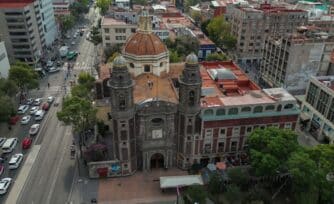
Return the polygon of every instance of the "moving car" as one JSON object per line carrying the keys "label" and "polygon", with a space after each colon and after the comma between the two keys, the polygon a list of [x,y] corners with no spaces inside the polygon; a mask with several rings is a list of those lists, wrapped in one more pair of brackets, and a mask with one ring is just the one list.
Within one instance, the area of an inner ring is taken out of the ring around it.
{"label": "moving car", "polygon": [[22,149],[26,149],[30,148],[30,147],[32,143],[32,138],[30,137],[25,137],[22,142]]}
{"label": "moving car", "polygon": [[0,140],[0,147],[2,147],[6,140],[6,138],[1,137]]}
{"label": "moving car", "polygon": [[33,136],[37,134],[39,130],[40,126],[40,124],[33,124],[30,129],[29,132],[30,135]]}
{"label": "moving car", "polygon": [[31,116],[29,115],[25,115],[27,116],[22,117],[21,122],[22,125],[28,124],[31,118]]}
{"label": "moving car", "polygon": [[27,105],[21,105],[18,109],[17,113],[20,114],[24,114],[29,108],[29,106]]}
{"label": "moving car", "polygon": [[30,114],[34,114],[39,110],[39,106],[33,106],[30,110]]}
{"label": "moving car", "polygon": [[45,112],[44,110],[38,110],[35,114],[35,120],[38,121],[43,119]]}
{"label": "moving car", "polygon": [[47,103],[43,103],[42,108],[42,110],[47,111],[48,111],[50,107],[49,103],[45,102]]}
{"label": "moving car", "polygon": [[36,98],[34,101],[34,105],[37,106],[39,106],[41,104],[42,100],[42,98]]}
{"label": "moving car", "polygon": [[3,153],[9,153],[13,151],[18,141],[17,138],[8,138],[5,142],[2,147]]}
{"label": "moving car", "polygon": [[2,180],[1,178],[0,185],[0,195],[2,195],[6,193],[11,183],[12,179],[10,178],[3,178]]}
{"label": "moving car", "polygon": [[17,169],[20,165],[21,161],[22,163],[23,158],[23,154],[19,153],[12,155],[11,159],[10,157],[9,165],[9,169]]}
{"label": "moving car", "polygon": [[49,103],[52,103],[54,101],[54,97],[53,96],[49,96],[47,99],[48,104]]}
{"label": "moving car", "polygon": [[55,66],[51,67],[50,67],[48,72],[51,73],[57,72],[61,70],[57,67],[53,67]]}

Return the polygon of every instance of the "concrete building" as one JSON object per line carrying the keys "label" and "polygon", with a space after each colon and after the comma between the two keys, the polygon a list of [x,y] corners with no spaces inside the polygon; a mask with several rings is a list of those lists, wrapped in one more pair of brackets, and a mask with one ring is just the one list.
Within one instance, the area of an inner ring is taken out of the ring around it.
{"label": "concrete building", "polygon": [[321,3],[323,2],[305,1],[299,1],[295,4],[294,8],[297,9],[301,9],[307,11],[309,20],[310,19],[315,19],[319,18],[323,15],[328,14],[328,8],[327,4]]}
{"label": "concrete building", "polygon": [[[122,176],[134,174],[138,170],[146,171],[155,168],[163,168],[178,167],[182,169],[189,169],[193,163],[198,163],[204,165],[234,157],[235,165],[239,165],[242,159],[246,159],[247,137],[254,129],[273,126],[283,128],[294,129],[296,124],[299,113],[294,97],[282,88],[266,89],[262,90],[255,84],[232,62],[205,62],[199,63],[196,55],[191,54],[186,57],[185,63],[174,64],[162,63],[154,65],[160,58],[168,61],[168,51],[162,41],[145,26],[139,29],[126,43],[122,51],[122,56],[117,57],[114,61],[111,70],[101,71],[100,79],[96,83],[96,91],[98,99],[95,104],[104,103],[108,108],[109,120],[105,121],[112,133],[114,139],[113,143],[114,157],[112,162],[118,166],[114,176]],[[143,60],[156,58],[153,62]],[[131,63],[137,65],[132,67]],[[99,172],[99,168],[94,170]]]}
{"label": "concrete building", "polygon": [[8,76],[9,71],[10,67],[9,61],[7,55],[6,46],[5,48],[5,44],[2,40],[0,43],[0,78],[7,78]]}
{"label": "concrete building", "polygon": [[52,0],[39,0],[39,3],[42,20],[44,33],[45,42],[46,46],[47,46],[51,47],[53,42],[54,42],[57,37],[58,33],[55,17],[54,13]]}
{"label": "concrete building", "polygon": [[130,9],[130,0],[115,0],[114,3],[114,5],[120,8],[129,9]]}
{"label": "concrete building", "polygon": [[324,31],[331,35],[334,35],[334,15],[322,15],[320,18],[316,19],[311,19],[308,21],[308,25],[317,27],[323,31]]}
{"label": "concrete building", "polygon": [[326,143],[334,144],[334,76],[322,76],[318,77],[311,77],[307,89],[306,95],[302,105],[299,121],[302,127],[318,140],[319,142]]}
{"label": "concrete building", "polygon": [[59,16],[70,15],[70,9],[69,11],[70,4],[67,2],[54,2],[53,5],[54,13],[55,17]]}
{"label": "concrete building", "polygon": [[5,43],[10,62],[14,62],[16,60],[25,61],[30,64],[35,64],[40,58],[42,53],[42,49],[46,44],[41,10],[40,8],[39,1],[29,0],[18,0],[14,2],[9,0],[0,0],[0,26],[1,24],[0,34],[1,38]]}
{"label": "concrete building", "polygon": [[323,32],[308,31],[306,27],[302,27],[298,33],[276,38],[272,37],[268,38],[265,42],[260,70],[260,83],[265,87],[283,87],[293,94],[301,94],[305,93],[308,81],[311,76],[323,76],[327,75],[333,71],[330,65],[331,59],[330,59],[334,46],[334,39]]}
{"label": "concrete building", "polygon": [[229,6],[227,13],[228,13],[227,18],[231,25],[231,33],[237,38],[237,42],[235,54],[235,59],[240,63],[244,63],[259,62],[262,55],[261,49],[262,50],[266,37],[270,36],[278,36],[295,31],[296,27],[307,24],[307,12],[302,10],[288,9],[281,6],[275,6],[265,3],[256,8],[241,6]]}
{"label": "concrete building", "polygon": [[103,47],[109,47],[113,45],[120,44],[124,44],[129,37],[134,33],[135,33],[137,28],[137,24],[129,23],[125,21],[115,19],[111,17],[107,17],[106,16],[102,17],[101,25],[102,31],[102,43]]}

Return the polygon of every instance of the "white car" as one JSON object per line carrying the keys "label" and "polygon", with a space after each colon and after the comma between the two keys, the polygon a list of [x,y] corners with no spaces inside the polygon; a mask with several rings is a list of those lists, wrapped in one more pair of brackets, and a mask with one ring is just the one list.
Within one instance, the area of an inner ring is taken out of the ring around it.
{"label": "white car", "polygon": [[21,122],[21,124],[26,125],[24,124],[28,124],[31,118],[31,116],[29,115],[25,115],[27,116],[22,117]]}
{"label": "white car", "polygon": [[20,114],[24,114],[29,108],[29,106],[27,105],[21,105],[18,109],[17,113]]}
{"label": "white car", "polygon": [[30,99],[27,99],[26,103],[27,105],[31,105],[33,103],[34,99],[32,98],[28,98]]}
{"label": "white car", "polygon": [[9,161],[9,169],[17,169],[20,165],[21,161],[22,163],[23,158],[23,154],[19,153],[13,155],[12,156]]}
{"label": "white car", "polygon": [[30,110],[30,114],[34,114],[39,110],[39,106],[33,106]]}
{"label": "white car", "polygon": [[53,96],[49,96],[47,99],[48,104],[49,103],[52,103],[54,101],[54,97]]}
{"label": "white car", "polygon": [[54,63],[52,63],[54,62],[50,60],[48,61],[47,62],[47,67],[52,67]]}
{"label": "white car", "polygon": [[53,67],[50,67],[48,72],[51,73],[52,73],[60,71],[61,70],[57,67],[51,66]]}
{"label": "white car", "polygon": [[35,120],[37,121],[42,120],[45,114],[45,111],[43,110],[38,110],[35,114]]}
{"label": "white car", "polygon": [[29,132],[30,135],[36,135],[38,133],[40,126],[40,124],[33,124],[30,129]]}
{"label": "white car", "polygon": [[0,185],[0,195],[2,195],[6,193],[11,183],[12,179],[10,178],[3,178],[2,180],[1,178]]}
{"label": "white car", "polygon": [[36,98],[34,101],[34,105],[37,106],[39,106],[41,104],[42,100],[42,98]]}

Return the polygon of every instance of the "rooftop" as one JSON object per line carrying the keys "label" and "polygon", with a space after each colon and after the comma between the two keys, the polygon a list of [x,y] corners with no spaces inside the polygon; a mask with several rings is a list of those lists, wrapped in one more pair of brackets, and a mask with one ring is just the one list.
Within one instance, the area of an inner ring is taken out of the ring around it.
{"label": "rooftop", "polygon": [[317,80],[326,86],[330,89],[334,91],[334,75],[330,76],[321,76],[315,77],[316,79]]}
{"label": "rooftop", "polygon": [[102,20],[101,25],[103,26],[118,25],[125,25],[130,24],[125,22],[125,21],[114,19],[116,18],[108,17],[103,17]]}
{"label": "rooftop", "polygon": [[12,1],[14,0],[0,0],[0,8],[22,8],[34,2],[34,0],[15,0],[15,2]]}

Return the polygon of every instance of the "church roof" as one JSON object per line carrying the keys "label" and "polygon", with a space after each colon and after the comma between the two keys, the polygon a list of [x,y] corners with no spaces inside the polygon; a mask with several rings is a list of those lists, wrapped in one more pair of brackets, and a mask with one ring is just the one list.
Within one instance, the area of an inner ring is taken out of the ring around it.
{"label": "church roof", "polygon": [[124,54],[136,55],[141,56],[154,55],[158,55],[167,52],[167,48],[157,35],[154,34],[149,32],[137,32],[130,37],[126,43],[124,47]]}

